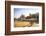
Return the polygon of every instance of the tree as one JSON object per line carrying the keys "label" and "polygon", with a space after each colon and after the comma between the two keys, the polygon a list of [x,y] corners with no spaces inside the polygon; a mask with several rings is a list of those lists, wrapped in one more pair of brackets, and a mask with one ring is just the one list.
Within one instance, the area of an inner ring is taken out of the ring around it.
{"label": "tree", "polygon": [[36,18],[35,14],[32,14],[32,18]]}
{"label": "tree", "polygon": [[32,16],[30,12],[29,16]]}
{"label": "tree", "polygon": [[14,22],[16,19],[17,18],[14,18]]}
{"label": "tree", "polygon": [[26,18],[25,17],[23,14],[19,17],[22,19]]}

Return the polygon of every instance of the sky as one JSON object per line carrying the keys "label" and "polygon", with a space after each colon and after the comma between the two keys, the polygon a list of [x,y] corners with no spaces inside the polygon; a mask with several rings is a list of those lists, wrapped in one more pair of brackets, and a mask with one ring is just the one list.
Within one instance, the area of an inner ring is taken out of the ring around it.
{"label": "sky", "polygon": [[19,18],[22,14],[26,16],[24,17],[29,16],[29,14],[34,14],[39,12],[39,9],[37,8],[14,8],[14,17]]}

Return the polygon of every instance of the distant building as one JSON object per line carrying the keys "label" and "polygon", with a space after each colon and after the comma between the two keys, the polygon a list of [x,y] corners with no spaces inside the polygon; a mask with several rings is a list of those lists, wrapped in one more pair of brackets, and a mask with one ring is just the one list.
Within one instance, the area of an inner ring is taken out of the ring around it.
{"label": "distant building", "polygon": [[33,17],[30,16],[28,16],[24,18],[28,19],[31,19]]}

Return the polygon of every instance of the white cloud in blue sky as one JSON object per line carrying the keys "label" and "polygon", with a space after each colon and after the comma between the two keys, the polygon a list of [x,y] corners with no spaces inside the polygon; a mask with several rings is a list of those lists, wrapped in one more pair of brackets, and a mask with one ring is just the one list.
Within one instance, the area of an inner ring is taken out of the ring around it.
{"label": "white cloud in blue sky", "polygon": [[19,18],[22,14],[26,16],[29,16],[29,13],[34,14],[39,12],[39,9],[37,8],[14,8],[14,16],[17,18]]}

